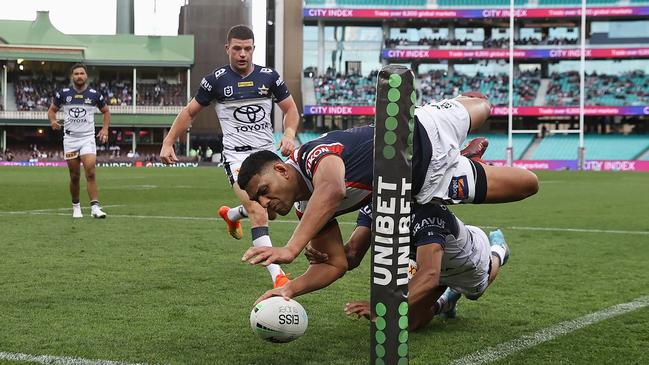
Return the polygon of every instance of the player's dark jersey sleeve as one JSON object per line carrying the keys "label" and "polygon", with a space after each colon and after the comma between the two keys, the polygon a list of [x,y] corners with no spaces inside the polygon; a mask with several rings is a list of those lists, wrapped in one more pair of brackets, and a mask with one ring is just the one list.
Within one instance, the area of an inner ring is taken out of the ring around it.
{"label": "player's dark jersey sleeve", "polygon": [[285,83],[282,79],[277,71],[273,70],[272,76],[273,78],[273,83],[271,87],[271,90],[276,102],[280,102],[290,96],[290,93]]}
{"label": "player's dark jersey sleeve", "polygon": [[64,96],[63,98],[62,93],[62,91],[60,90],[55,92],[53,100],[53,104],[58,108],[60,109],[63,103]]}
{"label": "player's dark jersey sleeve", "polygon": [[101,109],[105,107],[106,105],[106,101],[104,97],[101,93],[97,93],[96,107],[99,109]]}
{"label": "player's dark jersey sleeve", "polygon": [[452,236],[457,237],[458,233],[458,225],[457,220],[453,214],[445,206],[433,204],[425,205],[413,205],[413,214],[411,223],[412,239],[415,247],[418,247],[429,244],[439,244],[444,248],[448,236]]}
{"label": "player's dark jersey sleeve", "polygon": [[372,208],[371,204],[369,204],[363,207],[364,208],[359,209],[357,219],[357,226],[359,226],[366,227],[371,229],[372,223]]}
{"label": "player's dark jersey sleeve", "polygon": [[211,102],[217,98],[216,90],[217,90],[216,83],[217,85],[217,80],[213,72],[207,75],[201,80],[200,85],[196,94],[194,98],[200,105],[204,106],[208,106]]}

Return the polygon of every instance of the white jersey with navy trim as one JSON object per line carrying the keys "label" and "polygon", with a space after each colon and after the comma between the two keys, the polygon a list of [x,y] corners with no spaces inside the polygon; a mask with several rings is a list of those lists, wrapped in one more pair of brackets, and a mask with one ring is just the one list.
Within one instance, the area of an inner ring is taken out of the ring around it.
{"label": "white jersey with navy trim", "polygon": [[97,109],[101,109],[106,105],[104,97],[93,88],[88,88],[78,93],[74,88],[65,88],[55,93],[53,104],[64,111],[64,135],[75,138],[94,136],[95,132],[95,127],[94,114]]}
{"label": "white jersey with navy trim", "polygon": [[216,111],[223,133],[223,143],[226,156],[228,151],[245,151],[272,150],[274,142],[271,115],[273,102],[279,102],[290,96],[288,89],[278,73],[274,69],[255,65],[253,71],[248,75],[243,77],[232,69],[229,64],[215,70],[203,78],[195,98],[199,104],[206,106],[214,101]]}

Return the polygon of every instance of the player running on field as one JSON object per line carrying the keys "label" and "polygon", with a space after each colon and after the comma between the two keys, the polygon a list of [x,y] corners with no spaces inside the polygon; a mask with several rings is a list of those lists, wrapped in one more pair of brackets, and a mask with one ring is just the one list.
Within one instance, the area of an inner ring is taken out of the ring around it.
{"label": "player running on field", "polygon": [[[254,35],[251,29],[241,24],[231,28],[228,34],[225,49],[229,58],[229,64],[218,68],[203,78],[196,95],[178,115],[163,143],[160,155],[162,162],[167,164],[177,162],[173,146],[178,136],[187,130],[198,113],[213,102],[223,133],[223,164],[233,190],[243,205],[233,208],[222,206],[218,212],[228,226],[229,234],[238,240],[243,237],[240,220],[244,217],[249,217],[251,224],[252,243],[254,247],[272,247],[268,226],[269,217],[274,218],[274,212],[267,210],[256,202],[250,200],[245,192],[239,188],[237,181],[240,165],[246,157],[255,151],[275,151],[271,114],[273,102],[277,103],[284,114],[284,134],[279,146],[282,155],[287,156],[292,153],[295,147],[295,135],[298,127],[299,117],[296,105],[284,82],[274,69],[253,64],[252,59],[254,48]],[[268,265],[268,269],[275,287],[283,285],[288,279],[279,265]]]}

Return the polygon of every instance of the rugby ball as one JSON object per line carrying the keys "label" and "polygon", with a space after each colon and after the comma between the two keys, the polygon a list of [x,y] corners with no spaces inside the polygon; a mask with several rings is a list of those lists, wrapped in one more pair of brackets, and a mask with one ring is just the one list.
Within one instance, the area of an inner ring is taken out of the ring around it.
{"label": "rugby ball", "polygon": [[308,317],[304,308],[295,300],[286,300],[281,297],[275,296],[264,300],[253,307],[250,316],[250,324],[253,331],[260,337],[265,340],[276,343],[283,343],[292,341],[302,336],[306,331],[308,324]]}

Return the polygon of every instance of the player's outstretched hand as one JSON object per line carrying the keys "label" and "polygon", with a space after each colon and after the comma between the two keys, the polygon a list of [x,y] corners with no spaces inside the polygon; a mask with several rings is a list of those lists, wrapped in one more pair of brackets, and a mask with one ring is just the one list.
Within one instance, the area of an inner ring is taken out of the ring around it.
{"label": "player's outstretched hand", "polygon": [[274,263],[282,264],[286,263],[290,263],[295,259],[295,255],[286,247],[250,247],[244,254],[241,260],[244,262],[246,261],[253,265],[261,263],[263,267]]}
{"label": "player's outstretched hand", "polygon": [[281,140],[279,145],[279,149],[282,155],[285,156],[289,156],[294,150],[296,146],[295,145],[295,139],[288,136],[283,136]]}
{"label": "player's outstretched hand", "polygon": [[160,156],[161,162],[168,165],[169,164],[173,164],[177,162],[178,162],[178,158],[176,157],[173,145],[164,145],[164,143],[161,149]]}
{"label": "player's outstretched hand", "polygon": [[310,264],[319,264],[324,263],[328,261],[328,255],[319,251],[315,249],[314,249],[310,244],[305,247],[305,251],[304,254]]}
{"label": "player's outstretched hand", "polygon": [[98,132],[97,137],[102,145],[108,141],[108,129],[103,128]]}
{"label": "player's outstretched hand", "polygon": [[60,130],[62,126],[61,125],[58,121],[53,121],[55,122],[51,122],[51,126],[53,130]]}
{"label": "player's outstretched hand", "polygon": [[[371,312],[370,309],[370,303],[367,301],[353,301],[345,304],[345,313],[350,316],[356,315],[358,317],[356,318],[365,317],[366,319],[370,319]],[[371,321],[375,321],[375,317],[372,317]]]}
{"label": "player's outstretched hand", "polygon": [[259,303],[264,300],[274,296],[279,296],[283,297],[287,301],[292,298],[294,294],[290,289],[290,282],[281,287],[273,289],[267,291],[257,299],[253,306],[253,307]]}

